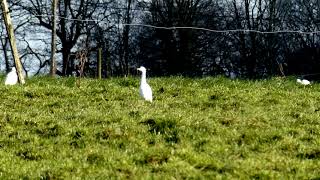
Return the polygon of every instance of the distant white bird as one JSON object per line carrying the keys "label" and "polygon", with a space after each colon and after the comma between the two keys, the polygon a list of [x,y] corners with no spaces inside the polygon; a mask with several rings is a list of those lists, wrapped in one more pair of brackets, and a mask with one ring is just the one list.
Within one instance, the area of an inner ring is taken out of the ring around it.
{"label": "distant white bird", "polygon": [[140,86],[139,92],[140,90],[140,96],[144,98],[147,102],[148,101],[152,102],[152,90],[148,83],[147,84],[146,77],[146,68],[142,66],[139,66],[141,67],[136,69],[142,72]]}
{"label": "distant white bird", "polygon": [[305,79],[302,79],[302,80],[298,78],[297,81],[297,83],[299,83],[303,85],[310,85],[311,83],[311,82]]}
{"label": "distant white bird", "polygon": [[18,82],[18,78],[17,74],[16,69],[14,66],[9,73],[7,75],[5,81],[5,85],[14,85]]}

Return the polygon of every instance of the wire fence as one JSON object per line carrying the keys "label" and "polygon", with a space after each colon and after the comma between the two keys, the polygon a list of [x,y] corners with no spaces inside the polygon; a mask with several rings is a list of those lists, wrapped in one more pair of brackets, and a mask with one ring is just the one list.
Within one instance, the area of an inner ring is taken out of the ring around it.
{"label": "wire fence", "polygon": [[[210,32],[217,33],[233,33],[238,32],[249,33],[268,34],[274,34],[287,33],[306,34],[319,34],[320,32],[319,30],[313,31],[290,30],[286,30],[268,31],[264,31],[248,29],[238,29],[220,30],[212,29],[200,27],[190,26],[173,26],[169,27],[163,26],[157,26],[148,24],[136,23],[132,23],[128,24],[124,23],[117,23],[117,25],[122,26],[127,26],[144,27],[156,29],[172,30],[179,29],[184,29],[197,30]],[[57,16],[57,18],[64,19],[70,21],[90,22],[95,22],[97,23],[102,22],[106,22],[106,20],[99,20],[81,19],[69,18],[61,16]],[[48,17],[52,18],[52,15],[36,15],[36,17]]]}

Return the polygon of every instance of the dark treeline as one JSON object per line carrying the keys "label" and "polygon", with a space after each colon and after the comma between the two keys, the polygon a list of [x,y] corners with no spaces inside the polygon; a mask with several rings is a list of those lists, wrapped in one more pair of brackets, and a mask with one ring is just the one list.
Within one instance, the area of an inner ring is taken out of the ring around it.
{"label": "dark treeline", "polygon": [[[57,30],[58,44],[57,52],[58,70],[63,75],[69,75],[77,69],[79,62],[77,54],[86,50],[87,61],[84,70],[85,75],[92,77],[97,75],[97,49],[102,48],[102,77],[130,75],[136,73],[136,67],[143,65],[150,69],[150,73],[155,76],[172,75],[196,76],[221,74],[233,77],[258,78],[276,75],[305,74],[320,73],[320,59],[319,33],[300,33],[296,31],[307,32],[319,31],[320,21],[320,0],[314,0],[153,0],[148,1],[136,0],[106,0],[102,1],[96,0],[59,0],[57,13],[59,17]],[[17,35],[20,44],[24,68],[27,72],[34,68],[36,73],[41,73],[48,67],[50,59],[51,6],[52,0],[15,0],[10,2]],[[2,27],[1,34],[2,55],[7,71],[10,66],[10,53],[5,32]],[[195,27],[223,31],[218,32],[189,28],[177,28],[167,29],[133,25],[128,26],[127,24],[141,24],[162,27]],[[224,31],[226,30],[255,30],[253,31]],[[279,32],[277,33],[257,33],[262,32]]]}

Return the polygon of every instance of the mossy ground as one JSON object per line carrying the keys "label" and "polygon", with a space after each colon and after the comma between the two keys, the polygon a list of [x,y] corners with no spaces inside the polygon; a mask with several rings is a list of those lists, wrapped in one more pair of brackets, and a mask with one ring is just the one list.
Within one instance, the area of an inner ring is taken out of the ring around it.
{"label": "mossy ground", "polygon": [[180,77],[154,78],[147,79],[154,92],[154,102],[150,103],[139,99],[139,78],[116,78],[100,80],[81,79],[80,88],[75,78],[56,78],[35,77],[28,80],[26,85],[8,86],[0,85],[0,97],[2,101],[0,107],[0,177],[7,179],[78,179],[102,179],[115,177],[119,178],[146,179],[153,178],[157,179],[188,178],[265,179],[305,179],[320,178],[320,86],[316,84],[306,87],[297,85],[294,79],[275,78],[257,81],[241,80],[231,80],[219,77],[193,79]]}

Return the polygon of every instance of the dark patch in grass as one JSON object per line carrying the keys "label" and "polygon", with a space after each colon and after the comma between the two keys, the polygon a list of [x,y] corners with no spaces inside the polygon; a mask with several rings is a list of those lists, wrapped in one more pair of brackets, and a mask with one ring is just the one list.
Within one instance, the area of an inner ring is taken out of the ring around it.
{"label": "dark patch in grass", "polygon": [[42,157],[41,156],[36,154],[30,150],[20,150],[22,151],[18,151],[16,154],[17,156],[25,160],[28,160],[33,161],[40,160]]}
{"label": "dark patch in grass", "polygon": [[211,95],[209,98],[209,100],[217,100],[218,98],[218,96],[216,95]]}
{"label": "dark patch in grass", "polygon": [[12,132],[8,134],[8,137],[11,138],[18,138],[19,137],[19,133],[17,132]]}
{"label": "dark patch in grass", "polygon": [[265,104],[270,105],[276,105],[280,103],[279,100],[272,98],[268,97],[264,99],[262,99],[262,102],[265,102]]}
{"label": "dark patch in grass", "polygon": [[263,143],[273,143],[281,140],[284,138],[280,135],[268,135],[265,137],[260,139],[260,142]]}
{"label": "dark patch in grass", "polygon": [[20,174],[19,179],[26,180],[32,179],[30,177],[26,176],[21,176]]}
{"label": "dark patch in grass", "polygon": [[218,171],[219,168],[212,164],[199,164],[194,167],[197,169],[203,171]]}
{"label": "dark patch in grass", "polygon": [[178,134],[177,130],[175,130],[173,131],[167,135],[164,137],[166,138],[164,138],[167,143],[179,143],[180,140]]}
{"label": "dark patch in grass", "polygon": [[150,126],[154,126],[156,123],[157,122],[153,119],[148,119],[145,121],[141,122],[141,124],[144,124]]}
{"label": "dark patch in grass", "polygon": [[56,174],[48,170],[48,171],[43,172],[40,176],[40,180],[50,180],[63,179],[63,178]]}
{"label": "dark patch in grass", "polygon": [[48,107],[53,108],[61,108],[62,107],[60,103],[61,102],[54,102],[47,104]]}
{"label": "dark patch in grass", "polygon": [[74,120],[78,117],[76,115],[72,114],[73,115],[68,115],[64,116],[64,119],[68,121]]}
{"label": "dark patch in grass", "polygon": [[320,159],[320,150],[318,149],[316,150],[314,150],[310,152],[304,153],[300,153],[296,156],[299,158],[304,159]]}
{"label": "dark patch in grass", "polygon": [[279,141],[283,139],[283,137],[279,135],[273,135],[271,138],[272,141]]}
{"label": "dark patch in grass", "polygon": [[173,92],[172,97],[176,97],[179,96],[179,93],[174,93]]}
{"label": "dark patch in grass", "polygon": [[118,145],[119,150],[120,149],[124,149],[126,147],[124,142],[120,142]]}
{"label": "dark patch in grass", "polygon": [[139,84],[135,81],[137,80],[129,79],[120,79],[118,83],[120,86],[125,87],[137,87],[138,85]]}
{"label": "dark patch in grass", "polygon": [[201,171],[211,171],[220,172],[218,171],[222,172],[218,167],[212,164],[199,164],[195,166],[195,168]]}
{"label": "dark patch in grass", "polygon": [[301,114],[299,113],[293,112],[289,115],[292,117],[296,119],[300,118],[301,116]]}
{"label": "dark patch in grass", "polygon": [[220,120],[221,125],[227,126],[231,126],[233,124],[233,120],[231,119],[224,119]]}
{"label": "dark patch in grass", "polygon": [[312,142],[314,139],[314,138],[307,136],[309,137],[303,137],[299,139],[302,141]]}
{"label": "dark patch in grass", "polygon": [[75,148],[85,148],[86,146],[85,141],[83,139],[83,135],[84,137],[85,133],[80,131],[78,131],[74,132],[71,136],[71,139],[74,140],[70,142],[70,145],[74,147]]}
{"label": "dark patch in grass", "polygon": [[310,129],[308,130],[310,135],[319,135],[318,131],[317,131],[314,129]]}
{"label": "dark patch in grass", "polygon": [[299,133],[299,132],[295,130],[289,130],[288,133],[290,136],[295,137],[300,134]]}
{"label": "dark patch in grass", "polygon": [[153,139],[152,139],[148,141],[148,144],[151,145],[155,145],[156,143],[157,142]]}
{"label": "dark patch in grass", "polygon": [[236,141],[239,146],[240,146],[244,144],[245,144],[245,139],[246,135],[244,134],[242,134]]}
{"label": "dark patch in grass", "polygon": [[219,173],[222,174],[229,172],[232,172],[232,168],[225,166],[220,168],[216,166],[213,164],[199,164],[195,166],[195,168],[201,171],[207,172],[210,171],[214,171]]}
{"label": "dark patch in grass", "polygon": [[[246,133],[248,134],[243,134],[238,137],[236,141],[239,146],[253,143],[255,141],[261,141],[259,137],[254,133]],[[259,149],[254,149],[255,151]]]}
{"label": "dark patch in grass", "polygon": [[105,140],[109,139],[110,135],[110,133],[106,131],[101,131],[103,132],[96,133],[96,139],[100,139]]}
{"label": "dark patch in grass", "polygon": [[226,110],[238,110],[240,107],[240,103],[238,102],[229,102],[231,103],[226,103],[222,105],[222,108]]}
{"label": "dark patch in grass", "polygon": [[130,111],[129,114],[130,117],[138,118],[142,116],[140,114],[139,111]]}
{"label": "dark patch in grass", "polygon": [[104,130],[95,134],[96,138],[96,139],[101,140],[118,139],[126,139],[127,137],[127,135],[122,131],[120,130],[122,129],[107,129],[105,130]]}
{"label": "dark patch in grass", "polygon": [[7,140],[3,140],[1,141],[0,142],[0,148],[8,147],[12,147],[16,145],[15,144],[14,141]]}
{"label": "dark patch in grass", "polygon": [[85,141],[82,139],[77,139],[79,140],[75,140],[70,142],[70,146],[74,147],[75,148],[85,148],[86,146]]}
{"label": "dark patch in grass", "polygon": [[167,163],[169,159],[169,157],[167,155],[163,154],[156,154],[154,155],[147,155],[144,160],[144,163],[149,164],[155,164],[160,165],[164,163]]}
{"label": "dark patch in grass", "polygon": [[52,137],[56,137],[62,134],[63,132],[62,127],[60,127],[60,126],[56,124],[57,125],[55,125],[51,127],[46,127],[42,129],[38,129],[37,128],[36,133],[44,137],[48,138]]}
{"label": "dark patch in grass", "polygon": [[208,143],[208,140],[200,140],[202,141],[198,141],[194,146],[196,150],[196,151],[200,152],[204,152],[205,151],[203,147]]}
{"label": "dark patch in grass", "polygon": [[265,179],[270,179],[270,177],[268,175],[264,174],[255,174],[251,176],[250,179],[256,179],[254,180]]}
{"label": "dark patch in grass", "polygon": [[31,120],[27,120],[23,122],[25,123],[24,124],[27,126],[32,126],[36,127],[39,125],[37,123]]}
{"label": "dark patch in grass", "polygon": [[72,135],[72,139],[78,139],[82,138],[83,135],[84,137],[84,133],[79,131],[77,131]]}
{"label": "dark patch in grass", "polygon": [[156,121],[153,119],[149,119],[141,123],[149,126],[149,132],[159,134],[163,134],[172,129],[176,128],[176,122],[171,120],[160,120]]}
{"label": "dark patch in grass", "polygon": [[205,102],[202,104],[195,104],[195,107],[197,107],[197,105],[200,106],[202,106],[202,110],[206,110],[208,108],[215,108],[216,107],[216,103],[214,102]]}
{"label": "dark patch in grass", "polygon": [[[43,94],[46,96],[51,97],[59,97],[62,98],[67,96],[63,93],[57,90],[50,90],[52,91],[47,91]],[[68,96],[70,96],[69,94]]]}
{"label": "dark patch in grass", "polygon": [[8,123],[13,119],[8,115],[6,114],[4,118],[7,123],[8,121]]}
{"label": "dark patch in grass", "polygon": [[99,164],[103,162],[104,161],[104,157],[101,155],[94,153],[93,154],[89,154],[87,157],[87,162],[91,164]]}
{"label": "dark patch in grass", "polygon": [[163,135],[166,142],[171,143],[178,143],[180,140],[178,134],[177,124],[176,121],[170,120],[159,120],[149,119],[140,123],[147,125],[148,125],[149,129],[150,134],[151,133]]}
{"label": "dark patch in grass", "polygon": [[35,95],[31,92],[26,92],[25,91],[24,96],[31,99],[35,97]]}
{"label": "dark patch in grass", "polygon": [[118,96],[114,98],[114,100],[119,101],[124,101],[124,98],[122,96]]}
{"label": "dark patch in grass", "polygon": [[132,177],[133,173],[128,169],[117,168],[116,170],[120,173],[125,175],[126,179],[132,179]]}
{"label": "dark patch in grass", "polygon": [[161,94],[165,92],[164,88],[162,86],[160,89],[159,87],[158,93]]}

